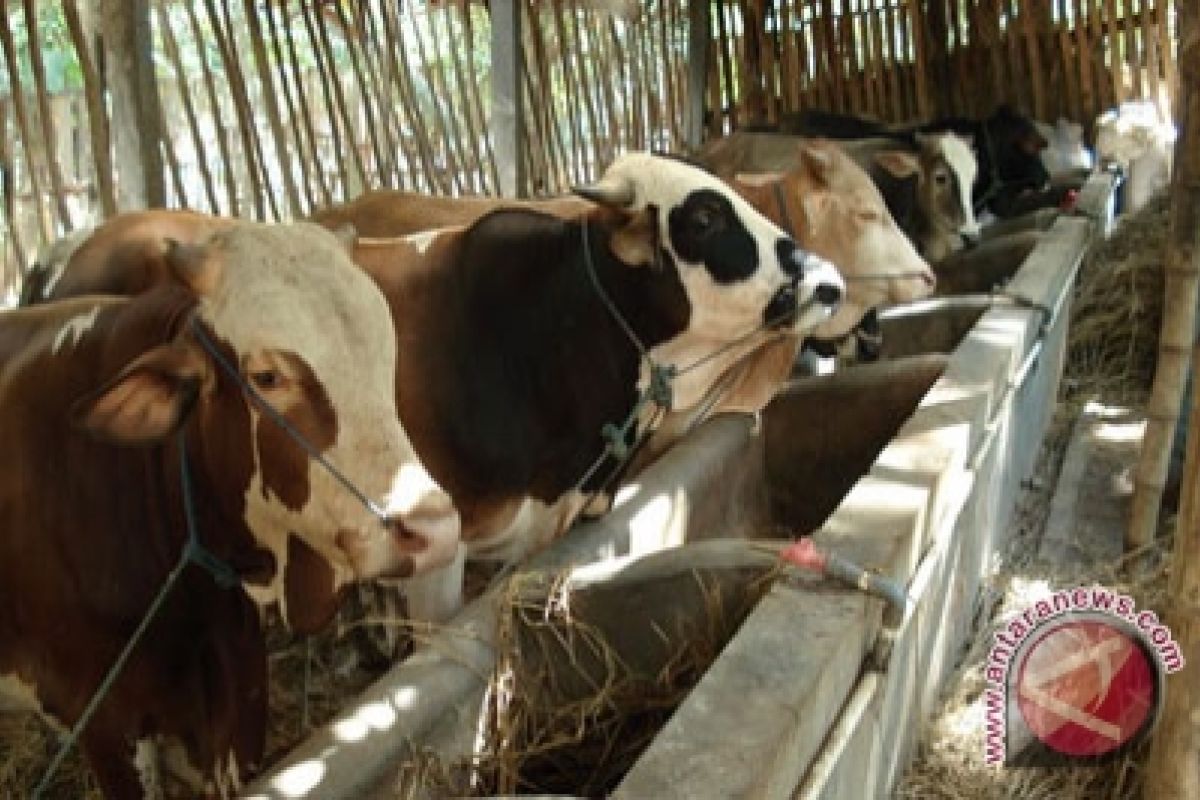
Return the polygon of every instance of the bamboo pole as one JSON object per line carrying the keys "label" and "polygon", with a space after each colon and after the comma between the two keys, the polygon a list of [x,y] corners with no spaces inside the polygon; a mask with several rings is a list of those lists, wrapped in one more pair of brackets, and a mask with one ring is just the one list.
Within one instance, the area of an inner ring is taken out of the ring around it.
{"label": "bamboo pole", "polygon": [[1174,115],[1177,107],[1178,99],[1181,95],[1176,59],[1171,46],[1172,41],[1168,27],[1168,10],[1169,0],[1158,0],[1160,8],[1157,17],[1161,47],[1164,76],[1167,86],[1170,106],[1167,110]]}
{"label": "bamboo pole", "polygon": [[594,134],[598,142],[598,149],[602,154],[602,163],[607,164],[613,160],[616,144],[616,102],[611,82],[612,71],[602,30],[596,30],[602,26],[601,14],[593,14],[585,17],[586,24],[580,26],[580,33],[590,54],[597,91],[597,106],[600,128]]}
{"label": "bamboo pole", "polygon": [[[359,100],[363,113],[368,142],[375,160],[376,170],[363,170],[364,189],[378,185],[380,175],[386,175],[387,167],[390,162],[390,154],[386,154],[381,144],[379,127],[376,121],[370,83],[366,79],[359,59],[361,44],[341,2],[331,3],[343,33],[343,42],[349,57],[352,72],[359,95]],[[340,93],[341,82],[339,78],[334,83]],[[331,62],[333,50],[330,46]],[[339,102],[345,102],[344,98],[339,98]]]}
{"label": "bamboo pole", "polygon": [[[472,68],[469,72],[470,78],[470,99],[479,124],[483,140],[483,149],[488,173],[493,191],[498,192],[500,181],[495,151],[483,103],[483,93],[480,87],[480,75]],[[462,28],[465,35],[467,52],[475,53],[475,33],[470,0],[458,0],[457,6],[462,22]],[[527,60],[522,51],[522,70],[528,79]]]}
{"label": "bamboo pole", "polygon": [[[1173,679],[1144,770],[1144,798],[1200,798],[1200,684],[1194,673],[1200,661],[1200,392],[1194,392],[1170,578],[1165,621],[1177,641],[1188,669]],[[1173,304],[1187,320],[1175,326],[1192,346],[1192,375],[1200,375],[1200,346],[1193,340],[1196,288],[1200,275],[1200,7],[1182,2],[1178,7],[1180,87],[1178,125],[1180,134],[1176,144],[1167,254],[1168,298],[1172,280],[1189,285],[1190,305]],[[1168,430],[1157,454],[1165,464],[1172,434]]]}
{"label": "bamboo pole", "polygon": [[562,0],[553,0],[549,4],[552,14],[556,46],[554,51],[558,54],[563,86],[570,111],[567,115],[569,124],[568,129],[571,135],[570,146],[571,161],[573,166],[572,182],[587,182],[588,176],[583,156],[584,140],[580,118],[581,103],[580,92],[576,83],[576,74],[570,63],[570,46],[567,39],[565,16]]}
{"label": "bamboo pole", "polygon": [[370,81],[372,90],[380,105],[383,144],[387,152],[387,163],[391,165],[394,180],[383,173],[383,185],[405,188],[404,172],[412,169],[417,162],[413,149],[406,140],[395,110],[388,84],[380,75],[385,64],[379,30],[373,10],[369,4],[362,4],[360,10],[363,32],[363,62]]}
{"label": "bamboo pole", "polygon": [[[22,278],[28,263],[22,237],[16,218],[14,175],[15,175],[8,133],[7,115],[4,102],[0,99],[0,204],[2,204],[8,239],[12,243],[16,269],[15,275],[3,275],[6,284],[11,285],[14,278]],[[7,262],[5,262],[3,271],[7,273]]]}
{"label": "bamboo pole", "polygon": [[[466,186],[464,182],[465,175],[462,166],[465,162],[459,151],[460,136],[457,132],[457,124],[453,114],[444,112],[440,97],[449,95],[436,81],[437,75],[430,62],[414,3],[409,3],[408,8],[412,29],[412,37],[416,45],[416,49],[421,71],[430,90],[430,98],[433,111],[431,123],[436,127],[446,160],[451,181],[458,193],[463,193]],[[426,6],[425,13],[427,18],[430,9]]]}
{"label": "bamboo pole", "polygon": [[[298,69],[290,75],[282,41],[283,34],[277,21],[273,3],[266,3],[263,7],[273,51],[275,66],[284,103],[287,110],[287,122],[286,129],[291,131],[297,157],[296,162],[300,170],[300,185],[309,211],[317,206],[317,201],[313,189],[313,178],[309,166],[310,151],[306,151],[305,133],[312,129],[304,124],[298,113],[291,85],[293,79],[298,85],[302,79]],[[286,2],[282,2],[279,11],[286,21]],[[287,39],[291,41],[291,27],[285,27]],[[315,142],[312,151],[312,161],[316,163]]]}
{"label": "bamboo pole", "polygon": [[909,0],[907,6],[914,35],[915,53],[914,67],[916,72],[916,100],[918,116],[924,119],[929,118],[932,113],[932,103],[929,82],[929,68],[926,60],[929,56],[930,51],[926,43],[925,16],[921,0]]}
{"label": "bamboo pole", "polygon": [[92,50],[88,43],[79,14],[76,0],[63,0],[64,17],[81,67],[89,125],[92,156],[97,188],[103,216],[107,218],[117,213],[117,209],[111,148],[111,139],[107,115],[104,108],[103,90]]}
{"label": "bamboo pole", "polygon": [[74,226],[66,200],[65,188],[61,168],[55,151],[58,140],[56,134],[47,88],[41,42],[37,17],[36,0],[23,0],[22,4],[28,40],[28,52],[37,100],[41,132],[45,146],[46,161],[56,212],[65,233],[71,232]]}
{"label": "bamboo pole", "polygon": [[[337,131],[336,119],[342,123],[341,133],[345,138],[340,140],[335,133],[334,146],[340,153],[343,144],[350,154],[350,163],[355,169],[356,187],[363,188],[370,186],[354,124],[334,58],[334,52],[325,21],[318,8],[314,8],[309,18],[317,37],[314,43],[314,54],[319,68],[323,65],[322,75],[326,104],[331,116],[331,129]],[[344,191],[349,192],[351,185],[347,183],[343,187]],[[302,9],[306,3],[301,2]]]}
{"label": "bamboo pole", "polygon": [[[450,74],[453,78],[459,102],[459,116],[462,120],[469,151],[463,155],[470,155],[472,163],[472,181],[480,193],[488,194],[488,176],[485,170],[483,153],[480,144],[480,123],[475,119],[466,81],[465,72],[460,54],[460,43],[451,23],[452,4],[447,3],[442,6],[440,13],[446,40],[449,44],[450,60]],[[431,29],[436,37],[436,25],[431,22]],[[446,79],[444,72],[442,78],[444,84]]]}
{"label": "bamboo pole", "polygon": [[[301,128],[307,135],[310,146],[313,170],[325,204],[334,202],[334,193],[330,186],[321,161],[320,144],[313,122],[313,107],[309,102],[303,71],[300,67],[292,25],[287,22],[287,2],[285,0],[281,12],[288,34],[286,38],[288,57],[296,86],[296,97]],[[338,167],[344,177],[344,168],[339,162]],[[340,159],[342,155],[336,154],[334,159]]]}
{"label": "bamboo pole", "polygon": [[156,7],[163,49],[171,63],[176,75],[180,101],[187,122],[209,206],[209,211],[214,214],[220,213],[216,190],[212,178],[197,116],[191,98],[186,74],[179,51],[178,44],[172,28],[165,4],[159,3]]}
{"label": "bamboo pole", "polygon": [[251,50],[261,90],[264,108],[272,135],[276,157],[283,182],[290,214],[295,218],[303,214],[300,199],[292,171],[292,163],[272,77],[261,23],[259,19],[255,0],[243,0],[245,15],[251,46]]}
{"label": "bamboo pole", "polygon": [[[243,80],[232,31],[228,24],[227,0],[221,0],[221,9],[217,7],[216,0],[205,0],[205,7],[225,68],[225,75],[233,101],[256,218],[266,221],[268,204],[274,214],[275,220],[279,217],[260,172],[261,160],[259,156],[256,137],[257,132],[245,84]],[[264,205],[264,196],[271,202]]]}
{"label": "bamboo pole", "polygon": [[[14,116],[25,157],[26,172],[29,176],[34,201],[35,213],[42,241],[48,243],[53,239],[53,233],[49,220],[43,212],[43,194],[28,116],[12,32],[6,18],[0,27],[0,45],[3,49],[6,69],[8,73],[10,94],[12,99]],[[19,189],[15,187],[15,195],[19,195]]]}
{"label": "bamboo pole", "polygon": [[[169,138],[166,125],[160,127],[160,146],[168,173],[172,180],[176,195],[177,207],[187,209],[191,206],[185,187],[179,161]],[[164,120],[166,111],[164,103]]]}
{"label": "bamboo pole", "polygon": [[524,77],[522,82],[529,102],[527,109],[534,119],[534,129],[543,150],[539,160],[547,186],[534,186],[533,194],[549,190],[552,185],[555,190],[571,182],[570,171],[566,149],[562,142],[561,133],[553,109],[548,106],[538,94],[537,87],[551,86],[547,68],[542,53],[542,39],[538,21],[529,2],[521,2],[523,43],[520,68]]}
{"label": "bamboo pole", "polygon": [[[1176,143],[1169,238],[1165,268],[1166,279],[1159,357],[1147,413],[1148,420],[1138,464],[1126,543],[1131,550],[1149,543],[1156,533],[1162,489],[1165,482],[1170,444],[1174,435],[1188,364],[1187,354],[1194,344],[1194,318],[1200,272],[1200,249],[1195,238],[1200,231],[1200,57],[1200,32],[1197,28],[1197,15],[1180,7],[1181,134]],[[1183,38],[1185,22],[1193,26],[1188,32],[1191,40]]]}
{"label": "bamboo pole", "polygon": [[407,59],[401,67],[401,57],[396,54],[405,52],[398,9],[393,3],[383,3],[382,24],[386,51],[389,55],[389,82],[394,85],[408,121],[414,133],[416,147],[429,190],[449,193],[448,178],[437,169],[432,146],[411,82]]}
{"label": "bamboo pole", "polygon": [[726,8],[734,0],[716,0],[716,9],[717,33],[716,46],[718,51],[721,80],[719,84],[721,91],[719,101],[713,105],[712,112],[717,120],[726,115],[726,108],[730,129],[736,129],[738,125],[738,115],[734,97],[734,83],[732,67],[732,58],[727,49],[731,46],[730,27],[726,14]]}
{"label": "bamboo pole", "polygon": [[1092,45],[1089,28],[1086,19],[1082,0],[1073,0],[1075,52],[1074,56],[1078,66],[1080,90],[1080,113],[1079,120],[1093,120],[1097,114],[1096,92],[1093,80],[1091,57]]}
{"label": "bamboo pole", "polygon": [[[353,151],[349,155],[357,160],[358,154],[354,146],[344,147],[338,117],[338,108],[334,102],[320,39],[316,29],[322,25],[319,18],[314,19],[315,14],[308,6],[307,0],[299,0],[298,4],[301,18],[317,70],[318,82],[321,88],[321,96],[329,126],[334,160],[341,183],[341,193],[331,191],[332,196],[346,199],[345,195],[351,185],[350,173],[346,165],[347,150]],[[352,137],[352,131],[348,131],[348,135]]]}
{"label": "bamboo pole", "polygon": [[1169,110],[1162,107],[1160,103],[1160,75],[1158,29],[1149,5],[1149,0],[1141,0],[1140,7],[1141,34],[1143,62],[1145,67],[1148,90],[1153,103],[1165,117],[1169,119]]}
{"label": "bamboo pole", "polygon": [[224,118],[216,89],[216,84],[208,58],[199,18],[196,14],[192,3],[183,3],[200,59],[206,91],[209,103],[210,117],[212,119],[225,181],[228,204],[228,213],[232,216],[240,215],[237,181],[233,169],[233,163],[227,135],[221,120]]}

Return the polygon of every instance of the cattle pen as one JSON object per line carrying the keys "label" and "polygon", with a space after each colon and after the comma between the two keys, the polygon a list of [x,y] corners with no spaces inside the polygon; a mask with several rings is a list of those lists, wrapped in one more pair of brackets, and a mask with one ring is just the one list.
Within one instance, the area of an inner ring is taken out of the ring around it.
{"label": "cattle pen", "polygon": [[[286,612],[263,610],[266,665],[272,672],[267,760],[209,793],[263,799],[502,797],[726,798],[1099,797],[1195,797],[1200,790],[1200,522],[1200,398],[1192,390],[1200,250],[1200,4],[1185,0],[24,0],[5,4],[0,42],[0,323],[66,286],[70,258],[98,225],[147,208],[279,224],[312,218],[377,191],[443,198],[555,199],[576,189],[591,203],[614,161],[638,150],[703,161],[705,145],[742,132],[811,135],[812,111],[868,128],[866,138],[923,143],[927,124],[978,122],[980,134],[963,136],[979,171],[951,171],[950,181],[996,182],[987,192],[960,191],[968,212],[948,258],[928,256],[873,173],[897,225],[930,263],[930,297],[879,306],[850,333],[856,353],[793,365],[752,413],[696,411],[659,452],[651,438],[600,508],[577,510],[568,529],[520,562],[467,564],[467,603],[444,623],[408,620],[394,581],[346,590],[332,623],[310,639],[285,629]],[[64,731],[6,706],[5,689],[33,684],[0,653],[0,796],[105,797],[81,756],[46,774]],[[991,119],[1039,124],[1037,163],[1057,147],[1095,154],[1088,167],[1050,169],[1013,213],[990,205],[1008,180]],[[1005,650],[1020,616],[1073,589],[1108,592],[1142,611],[1123,620],[1102,606],[1044,615]],[[1121,637],[1147,663],[1149,681],[1129,690],[1122,664],[1089,654]],[[776,222],[798,241],[815,216],[801,204],[796,227],[779,183]],[[1063,744],[1066,730],[1089,742],[1104,734],[1116,744],[1082,754]],[[749,198],[742,179],[709,163],[710,173]],[[335,230],[347,242],[377,242],[360,228]],[[1007,245],[1002,276],[985,259]],[[607,430],[601,461],[623,447]],[[1097,674],[1060,680],[1075,663]]]}

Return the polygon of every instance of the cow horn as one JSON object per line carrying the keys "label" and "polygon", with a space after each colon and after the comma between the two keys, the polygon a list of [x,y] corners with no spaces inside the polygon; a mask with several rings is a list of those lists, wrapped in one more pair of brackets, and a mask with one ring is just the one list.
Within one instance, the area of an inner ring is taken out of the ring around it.
{"label": "cow horn", "polygon": [[633,204],[635,197],[634,184],[627,178],[605,178],[598,182],[587,186],[576,186],[571,190],[577,195],[596,203],[607,206],[621,208],[627,208]]}
{"label": "cow horn", "polygon": [[180,242],[172,238],[165,238],[164,262],[175,277],[201,295],[209,294],[215,289],[220,270],[215,262],[206,258],[204,248],[198,245]]}

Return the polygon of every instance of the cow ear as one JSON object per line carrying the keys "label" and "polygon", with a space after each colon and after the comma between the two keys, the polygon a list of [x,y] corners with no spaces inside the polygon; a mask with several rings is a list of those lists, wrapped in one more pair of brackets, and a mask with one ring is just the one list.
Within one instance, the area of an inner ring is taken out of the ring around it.
{"label": "cow ear", "polygon": [[1035,156],[1048,147],[1048,142],[1039,132],[1033,131],[1022,137],[1019,143],[1020,148],[1022,152],[1029,156]]}
{"label": "cow ear", "polygon": [[875,154],[875,162],[894,177],[901,180],[911,177],[919,171],[919,160],[912,154],[898,150],[889,150]]}
{"label": "cow ear", "polygon": [[573,193],[598,204],[613,208],[626,209],[633,205],[636,195],[633,183],[625,177],[607,177],[596,183],[586,186],[572,186]]}
{"label": "cow ear", "polygon": [[627,222],[613,233],[610,239],[609,246],[612,253],[619,261],[631,266],[642,266],[656,263],[657,236],[655,217],[648,208],[640,212],[631,216]]}
{"label": "cow ear", "polygon": [[343,222],[331,231],[349,254],[353,254],[353,250],[358,238],[358,233],[354,224],[350,222]]}
{"label": "cow ear", "polygon": [[832,156],[825,147],[816,143],[805,143],[800,145],[799,150],[800,161],[815,178],[825,182],[832,166]]}
{"label": "cow ear", "polygon": [[178,429],[187,417],[198,395],[207,372],[207,361],[195,347],[178,342],[157,346],[126,366],[117,377],[97,391],[77,401],[72,408],[71,417],[75,425],[100,438],[122,444],[149,444],[160,440]]}
{"label": "cow ear", "polygon": [[212,295],[221,276],[221,269],[218,262],[208,258],[204,247],[198,245],[181,243],[174,239],[166,238],[164,260],[173,275],[199,295]]}
{"label": "cow ear", "polygon": [[751,187],[759,188],[770,185],[783,179],[783,173],[777,172],[765,172],[763,173],[738,173],[734,176],[733,180],[740,184]]}

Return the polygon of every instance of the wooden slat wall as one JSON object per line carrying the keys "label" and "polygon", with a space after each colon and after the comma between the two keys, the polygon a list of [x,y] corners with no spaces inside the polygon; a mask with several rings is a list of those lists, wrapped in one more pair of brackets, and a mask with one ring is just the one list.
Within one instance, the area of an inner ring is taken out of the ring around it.
{"label": "wooden slat wall", "polygon": [[[951,114],[984,115],[1003,102],[1013,103],[1040,119],[1052,121],[1061,116],[1088,124],[1115,103],[1134,98],[1154,99],[1165,119],[1173,106],[1175,86],[1175,43],[1170,26],[1177,0],[713,0],[726,40],[714,43],[721,118],[710,125],[710,133],[755,123],[774,122],[779,114],[814,107],[900,122]],[[759,63],[762,74],[745,74],[743,65]]]}
{"label": "wooden slat wall", "polygon": [[[1000,101],[1013,101],[1046,120],[1062,115],[1086,122],[1116,102],[1148,92],[1169,109],[1176,80],[1171,0],[521,0],[524,21],[525,150],[533,194],[554,193],[589,180],[618,153],[630,149],[681,150],[685,117],[689,2],[705,2],[711,13],[706,129],[709,135],[811,106],[900,121],[950,113],[983,114]],[[294,216],[374,187],[395,187],[450,194],[496,193],[499,180],[489,125],[488,10],[479,0],[195,0],[153,0],[152,25],[161,101],[169,122],[161,135],[169,205],[272,220]],[[104,118],[97,64],[76,14],[89,4],[65,0],[70,45],[88,83],[84,90],[50,95],[45,82],[49,46],[39,34],[25,44],[13,32],[64,0],[8,2],[0,29],[0,297],[15,290],[27,266],[50,240],[113,213],[116,180],[108,151],[114,121]]]}

